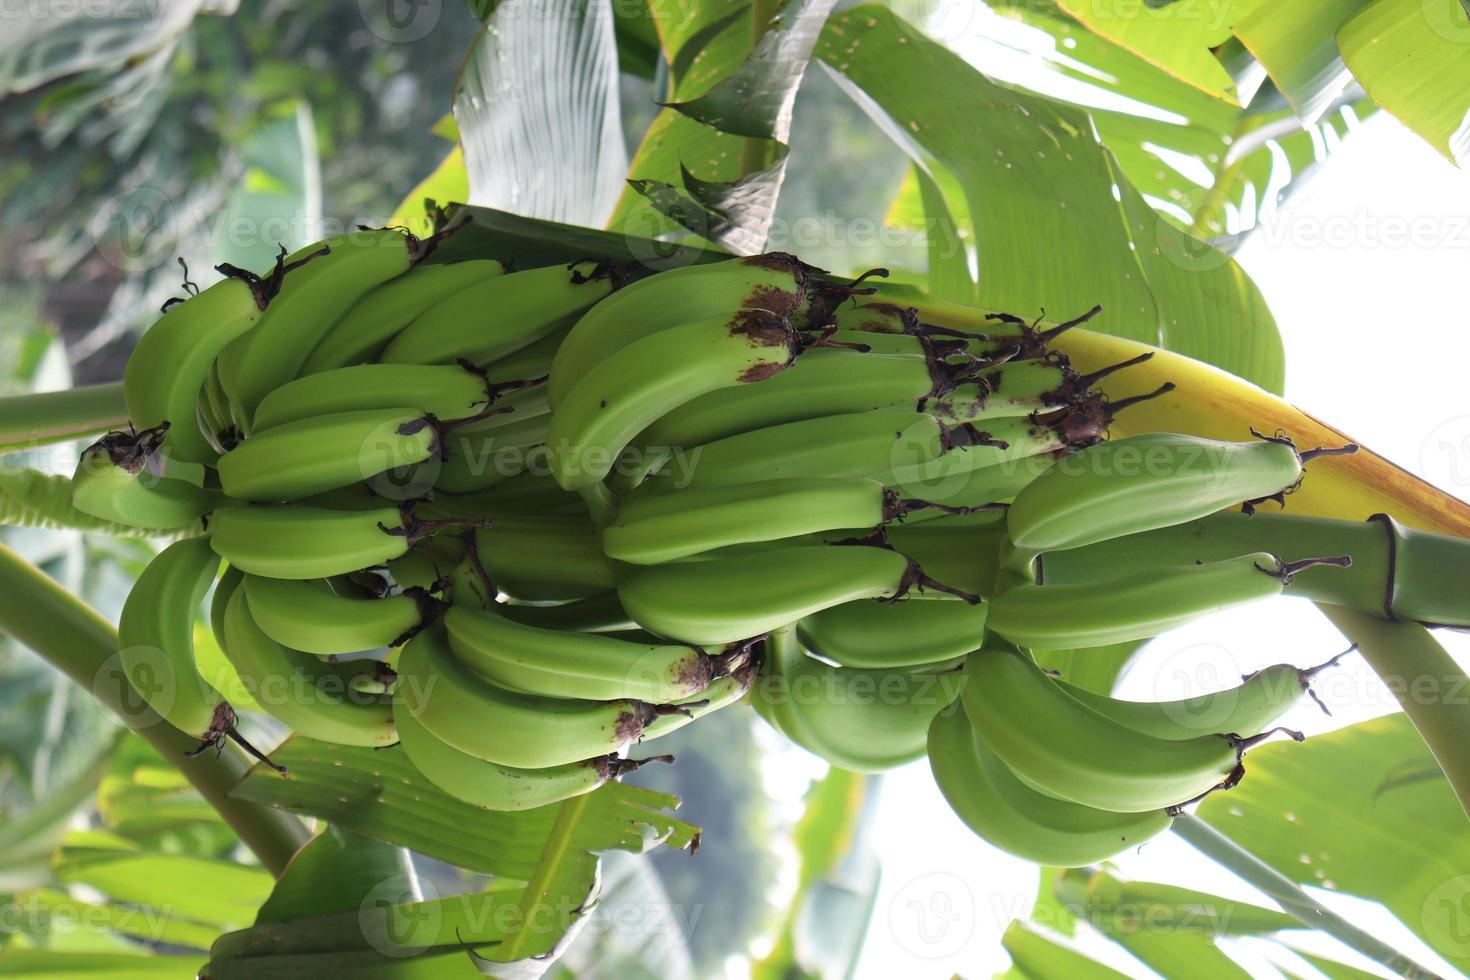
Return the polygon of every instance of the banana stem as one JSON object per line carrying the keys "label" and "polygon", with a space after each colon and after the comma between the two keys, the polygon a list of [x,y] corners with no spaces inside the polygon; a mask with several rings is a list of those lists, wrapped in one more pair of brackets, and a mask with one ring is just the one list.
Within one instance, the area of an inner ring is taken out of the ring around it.
{"label": "banana stem", "polygon": [[124,403],[122,382],[51,392],[27,394],[0,398],[0,451],[26,449],[106,431],[127,425],[128,415]]}
{"label": "banana stem", "polygon": [[1181,838],[1201,853],[1269,896],[1285,911],[1308,927],[1327,934],[1407,980],[1436,980],[1438,975],[1420,966],[1404,955],[1315,901],[1301,887],[1198,817],[1186,814],[1176,817],[1172,830]]}
{"label": "banana stem", "polygon": [[1428,630],[1416,623],[1393,622],[1343,607],[1319,604],[1322,613],[1358,648],[1360,653],[1390,689],[1434,756],[1466,812],[1470,816],[1470,712],[1464,704],[1465,692],[1470,690],[1470,679]]}
{"label": "banana stem", "polygon": [[142,698],[130,687],[116,658],[118,643],[116,629],[94,611],[16,553],[0,545],[0,627],[96,697],[99,702],[134,729],[179,770],[234,831],[268,871],[278,877],[309,835],[304,824],[295,816],[261,805],[234,799],[227,795],[252,764],[244,752],[231,745],[192,759],[187,754],[199,745],[199,740],[174,727],[142,705]]}

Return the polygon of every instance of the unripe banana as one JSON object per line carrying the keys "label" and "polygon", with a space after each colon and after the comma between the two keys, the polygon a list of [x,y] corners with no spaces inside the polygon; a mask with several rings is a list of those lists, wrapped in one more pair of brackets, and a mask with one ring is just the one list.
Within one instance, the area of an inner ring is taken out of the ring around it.
{"label": "unripe banana", "polygon": [[71,502],[76,509],[103,520],[150,530],[176,530],[193,526],[218,504],[218,495],[201,487],[202,469],[196,464],[169,464],[159,450],[168,426],[136,434],[111,433],[82,452],[72,481]]}
{"label": "unripe banana", "polygon": [[474,539],[479,562],[497,588],[517,598],[533,600],[555,600],[578,599],[605,592],[615,586],[615,570],[600,548],[596,531],[584,515],[547,517],[523,516],[498,518],[488,529],[477,532]]}
{"label": "unripe banana", "polygon": [[482,366],[526,347],[556,331],[566,318],[592,306],[611,292],[611,279],[593,263],[583,262],[515,272],[462,289],[425,311],[394,337],[378,358],[385,363],[451,364],[463,359]]}
{"label": "unripe banana", "polygon": [[465,753],[438,739],[407,709],[403,700],[394,703],[395,724],[403,749],[414,766],[426,779],[451,796],[475,805],[498,811],[520,811],[548,805],[590,792],[636,765],[611,755],[540,769],[519,769],[495,764]]}
{"label": "unripe banana", "polygon": [[635,627],[635,623],[622,607],[615,591],[609,591],[588,598],[554,605],[509,603],[495,607],[500,614],[518,623],[549,629],[585,632],[602,632],[627,630]]}
{"label": "unripe banana", "polygon": [[701,445],[736,434],[783,423],[903,405],[909,409],[955,384],[965,371],[922,356],[903,356],[814,348],[806,350],[789,368],[757,386],[739,386],[706,393],[660,418],[638,436],[639,446],[684,448]]}
{"label": "unripe banana", "polygon": [[253,620],[244,589],[236,589],[228,601],[224,618],[225,654],[260,707],[274,718],[307,737],[347,745],[381,747],[397,742],[389,696],[358,693],[353,684],[354,678],[382,669],[386,666],[372,660],[331,663],[309,654],[289,649],[267,636]]}
{"label": "unripe banana", "polygon": [[926,404],[925,408],[940,418],[955,422],[972,421],[1038,412],[1044,413],[1073,403],[1088,396],[1091,385],[1102,378],[1149,357],[1144,356],[1087,376],[1080,375],[1071,369],[1064,355],[1050,354],[1037,359],[1014,361],[983,370]]}
{"label": "unripe banana", "polygon": [[243,336],[229,358],[229,370],[221,376],[228,394],[243,414],[242,422],[249,423],[260,400],[270,391],[296,376],[321,338],[359,298],[373,288],[404,273],[433,247],[434,240],[422,241],[400,229],[362,230],[334,237],[305,248],[286,258],[286,263],[303,263],[288,276],[280,291],[251,332]]}
{"label": "unripe banana", "polygon": [[697,644],[723,644],[755,637],[832,606],[861,599],[898,599],[914,587],[939,587],[903,555],[883,547],[804,545],[775,548],[735,557],[635,568],[618,581],[618,595],[625,609],[642,626],[661,635]]}
{"label": "unripe banana", "polygon": [[847,667],[875,669],[890,668],[915,668],[945,662],[979,649],[984,639],[988,606],[980,603],[907,601],[892,603],[857,601],[822,610],[801,620],[798,631],[804,645],[821,656]]}
{"label": "unripe banana", "polygon": [[339,594],[325,581],[297,581],[246,575],[243,584],[252,617],[266,635],[287,647],[317,655],[347,654],[397,645],[422,626],[433,613],[434,600],[421,590],[409,590],[401,594],[368,599]]}
{"label": "unripe banana", "polygon": [[953,588],[984,597],[992,597],[996,593],[1001,551],[1006,539],[1003,522],[997,521],[987,524],[973,524],[963,517],[948,517],[915,525],[893,524],[886,531],[889,545],[912,560],[933,578]]}
{"label": "unripe banana", "polygon": [[457,659],[437,629],[424,630],[406,644],[399,658],[397,696],[431,734],[469,755],[504,766],[532,769],[559,766],[618,751],[639,737],[647,723],[658,715],[655,706],[636,700],[592,701],[541,697],[510,692],[477,676]]}
{"label": "unripe banana", "polygon": [[1098,713],[1135,730],[1169,740],[1187,739],[1209,732],[1221,732],[1244,736],[1258,735],[1309,692],[1309,680],[1315,673],[1335,662],[1335,658],[1325,664],[1304,670],[1286,663],[1269,666],[1246,677],[1243,683],[1231,689],[1182,699],[1162,702],[1139,702],[1116,699],[1057,680],[1061,689]]}
{"label": "unripe banana", "polygon": [[200,674],[194,660],[193,628],[205,596],[220,564],[205,537],[178,540],[153,557],[134,584],[121,611],[118,627],[119,658],[128,682],[157,713],[176,728],[203,739],[213,728],[222,699]]}
{"label": "unripe banana", "polygon": [[1318,564],[1346,564],[1347,559],[1313,560],[1285,564],[1271,554],[1260,552],[1216,562],[1150,570],[1099,581],[1057,586],[1018,584],[1000,591],[991,601],[988,628],[1018,645],[1052,650],[1086,648],[1153,637],[1204,614],[1280,594],[1293,572]]}
{"label": "unripe banana", "polygon": [[179,305],[165,306],[165,314],[140,338],[124,369],[124,400],[134,427],[151,430],[167,423],[172,427],[166,439],[167,452],[177,459],[194,462],[210,462],[217,454],[196,424],[196,404],[215,358],[226,345],[254,328],[281,283],[279,277],[267,280],[225,264],[217,268],[227,277]]}
{"label": "unripe banana", "polygon": [[576,324],[555,356],[549,381],[551,404],[556,408],[585,375],[624,347],[670,327],[739,310],[761,310],[780,318],[795,314],[805,297],[809,269],[792,255],[772,253],[698,265],[660,273],[625,286],[587,312]]}
{"label": "unripe banana", "polygon": [[1013,649],[995,645],[981,650],[966,660],[962,695],[965,713],[976,733],[1016,775],[1049,794],[1088,806],[1129,813],[1159,810],[1185,803],[1217,787],[1234,784],[1242,773],[1241,756],[1252,741],[1226,733],[1200,735],[1189,739],[1167,740],[1129,728],[1091,709],[1067,693],[1026,656]]}
{"label": "unripe banana", "polygon": [[733,545],[776,540],[831,529],[876,527],[929,507],[926,502],[904,500],[874,481],[863,479],[795,478],[699,488],[659,494],[634,494],[623,503],[614,522],[602,530],[602,549],[612,559],[637,564],[658,564]]}
{"label": "unripe banana", "polygon": [[752,690],[751,705],[771,724],[792,741],[835,766],[855,772],[882,772],[923,756],[929,725],[934,716],[953,704],[959,692],[957,673],[924,674],[901,671],[876,671],[828,666],[804,653],[788,629],[772,635],[770,659]]}
{"label": "unripe banana", "polygon": [[797,334],[784,319],[761,312],[743,311],[681,325],[630,343],[588,371],[554,408],[547,438],[552,476],[565,488],[574,491],[601,481],[612,469],[620,454],[638,433],[671,410],[709,391],[765,381],[791,364],[800,348]]}
{"label": "unripe banana", "polygon": [[570,316],[544,337],[518,350],[479,365],[486,373],[488,379],[491,383],[498,384],[529,379],[543,379],[548,376],[554,357],[570,331],[576,318]]}
{"label": "unripe banana", "polygon": [[398,407],[352,411],[290,421],[253,435],[218,460],[220,482],[226,494],[241,500],[270,501],[298,499],[357,483],[384,472],[424,462],[439,451],[439,427],[433,419],[410,407]]}
{"label": "unripe banana", "polygon": [[[690,646],[635,642],[593,633],[568,632],[520,624],[496,613],[457,605],[445,612],[444,623],[450,647],[463,664],[500,687],[528,694],[594,700],[636,699],[653,703],[664,703],[694,696],[707,688],[712,680],[728,672],[736,660],[719,650],[707,651]],[[745,651],[727,651],[742,656]]]}
{"label": "unripe banana", "polygon": [[400,331],[421,314],[441,301],[470,286],[503,275],[506,269],[499,261],[484,259],[445,264],[416,266],[405,274],[374,288],[358,299],[326,333],[308,357],[301,373],[307,375],[371,361]]}
{"label": "unripe banana", "polygon": [[1033,552],[1080,547],[1113,538],[1190,521],[1241,502],[1276,494],[1295,485],[1302,476],[1301,456],[1289,441],[1272,439],[1235,443],[1171,433],[1148,433],[1097,444],[1064,459],[1020,492],[1006,518],[1010,535],[1017,548]]}
{"label": "unripe banana", "polygon": [[255,413],[253,430],[256,434],[279,425],[332,414],[408,406],[419,415],[429,414],[444,420],[455,420],[475,415],[487,407],[492,392],[483,375],[458,365],[407,365],[361,364],[303,376],[276,389],[264,397]]}
{"label": "unripe banana", "polygon": [[355,512],[288,504],[233,507],[217,511],[211,521],[211,544],[224,559],[245,572],[270,578],[301,579],[325,578],[379,565],[404,555],[412,545],[444,526],[484,525],[485,521],[420,521],[396,506]]}
{"label": "unripe banana", "polygon": [[1133,813],[1118,813],[1061,800],[1034,789],[1018,778],[975,733],[963,710],[936,715],[928,734],[927,749],[934,780],[956,815],[983,840],[1013,855],[1049,867],[1076,867],[1099,862],[1146,841],[1169,827],[1173,820],[1163,809]]}
{"label": "unripe banana", "polygon": [[[1008,501],[1039,475],[1052,467],[1061,450],[985,465],[955,473],[945,473],[938,467],[931,473],[924,467],[907,466],[880,476],[904,496],[915,496],[953,507],[963,507],[981,511],[989,504]],[[943,510],[915,513],[913,523],[928,522],[943,516]]]}
{"label": "unripe banana", "polygon": [[928,414],[879,411],[847,414],[793,422],[727,437],[673,456],[657,474],[653,486],[679,489],[800,477],[858,478],[871,477],[909,464],[931,460],[967,443],[972,430],[948,428]]}
{"label": "unripe banana", "polygon": [[[450,493],[463,494],[489,489],[524,474],[534,466],[545,467],[547,454],[546,445],[551,418],[548,413],[532,414],[519,418],[510,413],[503,417],[492,417],[455,428],[444,435],[445,457],[435,479],[435,487]],[[552,487],[560,494],[563,490],[552,481]]]}

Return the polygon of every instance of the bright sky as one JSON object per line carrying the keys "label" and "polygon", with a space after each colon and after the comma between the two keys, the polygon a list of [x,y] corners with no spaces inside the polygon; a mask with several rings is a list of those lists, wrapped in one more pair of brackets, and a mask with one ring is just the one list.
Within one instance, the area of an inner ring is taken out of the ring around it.
{"label": "bright sky", "polygon": [[[1364,125],[1314,178],[1246,243],[1237,257],[1263,290],[1286,339],[1289,398],[1377,451],[1463,497],[1470,497],[1470,414],[1462,368],[1470,348],[1463,299],[1470,245],[1470,175],[1460,172],[1382,113]],[[1008,964],[998,938],[1010,919],[1027,915],[1038,883],[1035,869],[982,843],[950,813],[922,761],[887,776],[874,841],[884,866],[881,890],[857,975],[860,980],[990,975]],[[1310,605],[1281,599],[1203,621],[1151,643],[1125,678],[1119,693],[1134,699],[1182,697],[1228,686],[1230,677],[1285,660],[1306,664],[1325,660],[1345,644]],[[1127,877],[1175,882],[1261,902],[1248,888],[1168,834],[1115,862]],[[1334,690],[1358,692],[1359,701],[1334,700],[1330,719],[1309,704],[1283,720],[1311,734],[1394,710],[1392,701],[1360,659],[1349,659]],[[1430,967],[1457,975],[1380,908],[1331,894],[1326,899],[1345,915]],[[805,765],[785,754],[772,762],[796,807]],[[1154,975],[1100,939],[1085,948],[1132,976]],[[1250,944],[1233,944],[1228,951],[1257,977],[1280,977]],[[1462,662],[1470,658],[1470,637],[1449,635],[1446,641]],[[1341,947],[1320,946],[1339,958],[1368,966]],[[1300,960],[1292,966],[1304,976],[1321,976]]]}

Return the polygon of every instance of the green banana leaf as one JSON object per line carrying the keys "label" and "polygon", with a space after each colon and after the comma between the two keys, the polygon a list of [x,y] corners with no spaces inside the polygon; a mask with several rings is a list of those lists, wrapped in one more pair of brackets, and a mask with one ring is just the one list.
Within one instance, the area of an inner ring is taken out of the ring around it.
{"label": "green banana leaf", "polygon": [[443,860],[462,868],[529,882],[518,917],[491,958],[506,963],[551,952],[583,914],[597,894],[598,851],[618,849],[640,852],[665,844],[677,848],[689,847],[697,837],[696,829],[664,812],[678,802],[673,797],[613,782],[590,794],[525,812],[492,812],[455,799],[424,779],[398,749],[377,751],[329,744],[294,736],[272,754],[274,760],[291,771],[287,778],[260,764],[252,769],[231,794],[239,798],[284,807],[327,820],[335,827]]}
{"label": "green banana leaf", "polygon": [[1017,920],[1010,923],[1002,938],[1002,944],[1022,976],[1043,980],[1066,977],[1072,980],[1122,980],[1125,975],[1068,946],[1061,944]]}
{"label": "green banana leaf", "polygon": [[185,955],[151,956],[140,953],[96,952],[68,952],[45,950],[14,949],[0,954],[0,975],[11,977],[25,977],[31,980],[194,980],[202,964],[201,957]]}
{"label": "green banana leaf", "polygon": [[[1006,2],[997,3],[995,12],[1013,23],[985,32],[971,59],[999,79],[1088,108],[1101,138],[1139,191],[1169,220],[1198,236],[1237,236],[1250,232],[1338,146],[1344,133],[1375,109],[1355,86],[1327,87],[1320,93],[1301,93],[1285,78],[1259,86],[1243,109],[1209,96],[1087,28],[1053,4]],[[1283,37],[1275,17],[1282,5],[1262,5],[1256,12],[1263,43],[1306,43],[1304,36]],[[1312,99],[1313,115],[1299,117],[1293,100]],[[1291,10],[1314,16],[1321,4],[1292,4]],[[1230,250],[1235,239],[1214,237],[1212,242]],[[1048,74],[1037,79],[1035,66],[1048,68]],[[1329,103],[1318,105],[1328,90],[1334,93]],[[1325,37],[1335,58],[1330,31]]]}
{"label": "green banana leaf", "polygon": [[454,91],[454,107],[468,183],[468,201],[529,216],[594,227],[605,223],[622,189],[621,179],[627,169],[619,101],[618,45],[615,39],[613,5],[589,0],[501,0],[470,44]]}
{"label": "green banana leaf", "polygon": [[1255,0],[1238,0],[1225,4],[1211,3],[1204,0],[1176,0],[1170,3],[1102,6],[1077,0],[1057,0],[1059,6],[1096,33],[1131,51],[1169,74],[1211,96],[1237,105],[1242,101],[1234,79],[1214,50],[1230,38],[1232,22],[1254,6]]}
{"label": "green banana leaf", "polygon": [[758,43],[750,24],[758,5],[747,0],[728,0],[690,5],[669,0],[652,0],[649,5],[669,68],[667,91],[655,95],[663,107],[652,121],[628,169],[628,183],[607,227],[651,239],[679,229],[738,253],[759,252],[767,237],[786,163],[792,104],[819,32],[834,0],[786,0],[773,10]]}
{"label": "green banana leaf", "polygon": [[1445,959],[1462,969],[1470,966],[1470,950],[1464,940],[1464,909],[1470,906],[1470,836],[1465,833],[1464,815],[1446,780],[1417,782],[1380,793],[1380,787],[1405,765],[1429,761],[1429,752],[1405,715],[1394,714],[1315,737],[1302,745],[1266,745],[1250,753],[1248,778],[1231,793],[1212,796],[1200,806],[1199,816],[1277,871],[1300,884],[1377,900]]}
{"label": "green banana leaf", "polygon": [[190,921],[223,928],[244,926],[254,919],[258,907],[270,893],[273,879],[261,869],[230,860],[150,852],[121,837],[102,831],[75,831],[67,837],[52,866],[58,882],[87,885],[109,896],[113,901],[154,909],[161,918],[179,917]]}
{"label": "green banana leaf", "polygon": [[[1094,135],[1081,110],[998,86],[883,8],[864,4],[830,18],[817,53],[874,111],[875,118],[918,163],[951,171],[964,193],[976,227],[981,305],[1033,315],[1044,307],[1054,315],[1081,313],[1097,303],[1109,312],[1092,323],[1100,329],[1163,346],[1209,362],[1277,391],[1283,380],[1282,348],[1273,320],[1258,290],[1228,256],[1176,230],[1146,203]],[[961,101],[951,97],[956,90],[974,93]]]}
{"label": "green banana leaf", "polygon": [[1451,161],[1461,165],[1470,153],[1470,129],[1465,122],[1470,106],[1470,21],[1459,0],[1374,0],[1338,27],[1336,38],[1344,60],[1368,95]]}

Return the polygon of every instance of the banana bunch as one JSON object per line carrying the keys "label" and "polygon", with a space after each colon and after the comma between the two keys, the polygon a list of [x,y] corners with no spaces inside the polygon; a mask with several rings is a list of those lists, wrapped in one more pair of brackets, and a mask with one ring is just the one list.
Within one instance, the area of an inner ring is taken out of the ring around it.
{"label": "banana bunch", "polygon": [[[399,751],[444,791],[487,809],[530,809],[589,792],[638,766],[629,751],[742,699],[793,742],[843,768],[877,772],[926,755],[957,813],[993,842],[1052,864],[1093,860],[1166,826],[1169,808],[1238,777],[1242,752],[1303,690],[1307,674],[1284,666],[1247,681],[1230,699],[1128,706],[1042,674],[1021,648],[1068,649],[1149,636],[1214,608],[1273,594],[1299,569],[1329,560],[1248,552],[1225,562],[1112,581],[1047,585],[1045,554],[1191,520],[1228,506],[1284,499],[1313,457],[1280,436],[1233,444],[1160,436],[1105,442],[1110,421],[1140,397],[1109,401],[1094,386],[1149,354],[1082,375],[1050,342],[1099,311],[1050,327],[999,314],[974,331],[922,322],[915,311],[779,253],[703,263],[656,274],[595,259],[523,269],[492,259],[443,262],[442,240],[365,228],[306,247],[257,273],[222,265],[220,282],[168,307],[129,360],[123,387],[133,426],[90,447],[72,484],[79,510],[177,537],[143,572],[123,613],[123,667],[149,706],[207,746],[239,736],[234,710],[194,668],[191,625],[203,605],[228,660],[260,709],[307,737]],[[1033,738],[1053,717],[1066,738]]]}

